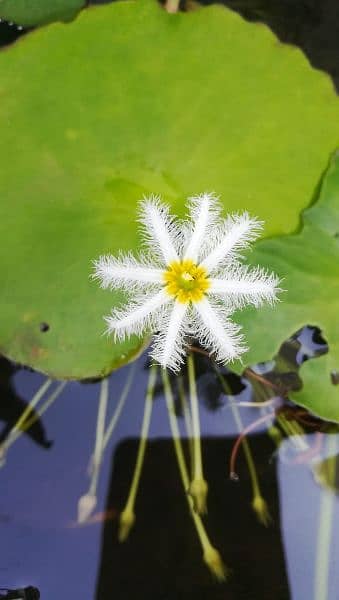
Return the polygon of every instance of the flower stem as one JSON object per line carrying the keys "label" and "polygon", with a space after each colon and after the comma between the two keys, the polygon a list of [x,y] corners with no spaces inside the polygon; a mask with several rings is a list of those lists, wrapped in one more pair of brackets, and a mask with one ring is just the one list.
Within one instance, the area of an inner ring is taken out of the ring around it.
{"label": "flower stem", "polygon": [[[287,436],[291,436],[293,445],[299,450],[304,451],[309,448],[308,444],[302,438],[304,431],[296,421],[289,421],[281,414],[276,415],[276,419],[280,426]],[[279,386],[270,381],[263,376],[256,373],[250,368],[245,368],[244,375],[252,384],[253,390],[257,389],[257,393],[260,393],[254,382],[258,382],[261,390],[269,389],[270,387],[277,397],[285,398],[288,390],[284,390]],[[268,430],[268,432],[278,445],[280,444],[279,434],[274,427]],[[296,440],[292,437],[296,435]],[[259,406],[262,403],[258,403]]]}
{"label": "flower stem", "polygon": [[181,442],[180,435],[175,410],[172,392],[168,375],[167,370],[162,370],[163,383],[170,424],[175,451],[183,486],[186,492],[186,496],[190,511],[202,548],[204,561],[214,576],[220,581],[224,581],[230,571],[225,566],[219,553],[212,545],[210,541],[201,518],[194,509],[193,500],[190,493],[188,493],[190,483]]}
{"label": "flower stem", "polygon": [[37,421],[41,418],[41,417],[54,402],[60,395],[63,390],[67,384],[67,381],[61,381],[58,385],[54,391],[50,395],[43,403],[40,408],[36,412],[36,414],[32,416],[24,422],[20,429],[21,431],[17,433],[15,439],[22,433],[27,430]]}
{"label": "flower stem", "polygon": [[126,540],[135,521],[135,516],[134,507],[142,469],[151,418],[155,385],[157,372],[157,367],[153,364],[150,368],[150,372],[145,401],[143,419],[142,423],[141,434],[136,462],[128,499],[123,510],[120,515],[118,538],[121,543]]}
{"label": "flower stem", "polygon": [[134,379],[136,370],[137,362],[135,361],[131,367],[123,389],[121,394],[117,405],[112,417],[104,434],[103,449],[105,449],[114,430],[124,406],[129,392]]}
{"label": "flower stem", "polygon": [[0,446],[0,466],[4,466],[6,452],[13,443],[38,420],[57,398],[61,393],[67,382],[60,382],[56,388],[44,402],[38,410],[34,414],[30,416],[34,408],[52,383],[52,379],[47,379],[34,396],[10,432],[8,436]]}
{"label": "flower stem", "polygon": [[191,477],[193,477],[194,452],[193,444],[192,423],[191,416],[186,395],[182,378],[179,374],[177,380],[178,386],[178,390],[181,407],[184,417],[187,434],[189,442],[190,461],[191,471]]}
{"label": "flower stem", "polygon": [[109,391],[109,379],[106,378],[101,381],[98,412],[97,417],[95,444],[92,463],[92,476],[91,480],[90,493],[94,494],[96,490],[98,478],[103,451],[105,424]]}
{"label": "flower stem", "polygon": [[99,408],[97,424],[97,430],[95,446],[95,450],[91,458],[89,470],[90,472],[90,483],[88,492],[81,496],[78,503],[78,522],[83,523],[89,518],[97,503],[97,488],[103,454],[117,423],[123,408],[135,374],[136,363],[133,363],[114,412],[108,425],[106,431],[104,431],[104,422],[103,413],[106,413],[105,401],[107,405],[108,390],[101,388],[101,394],[99,402]]}
{"label": "flower stem", "polygon": [[[315,593],[314,597],[318,600],[326,600],[329,598],[328,591],[328,580],[330,556],[333,516],[335,496],[332,490],[328,489],[321,489],[320,517],[318,527],[318,534],[316,555],[315,576]],[[337,449],[337,435],[330,434],[328,437],[328,451],[330,455],[334,454],[330,459],[327,459],[331,469],[329,476],[330,483],[334,484],[335,480],[335,472],[337,457],[335,454]]]}
{"label": "flower stem", "polygon": [[11,436],[19,432],[22,428],[25,422],[34,408],[38,403],[44,394],[51,385],[53,380],[47,379],[35,394],[21,415],[16,423],[13,427],[9,435]]}
{"label": "flower stem", "polygon": [[[250,445],[246,437],[242,437],[242,444],[251,480],[253,497],[252,502],[252,507],[256,514],[259,520],[263,525],[268,526],[271,521],[271,517],[265,500],[262,495]],[[240,435],[244,432],[244,427],[238,407],[230,393],[230,389],[226,380],[220,372],[218,371],[221,384],[226,395],[228,395],[233,417],[238,429]]]}
{"label": "flower stem", "polygon": [[305,441],[304,436],[304,431],[296,421],[290,421],[286,419],[286,417],[281,414],[277,415],[277,420],[280,426],[286,434],[291,440],[296,449],[304,452],[309,450],[309,444]]}
{"label": "flower stem", "polygon": [[200,514],[205,514],[207,511],[207,501],[208,485],[204,478],[203,473],[201,450],[200,427],[199,410],[196,386],[195,376],[194,359],[192,353],[189,353],[187,361],[188,361],[188,374],[191,412],[193,443],[193,475],[189,490],[193,499],[194,509]]}
{"label": "flower stem", "polygon": [[[272,519],[269,512],[267,504],[262,495],[255,465],[250,445],[246,437],[243,437],[242,444],[251,480],[253,497],[252,502],[252,507],[256,514],[259,520],[263,525],[268,526]],[[233,416],[238,428],[240,434],[244,429],[243,423],[237,406],[233,399],[231,397],[230,400]]]}
{"label": "flower stem", "polygon": [[101,381],[99,401],[99,406],[98,410],[94,451],[91,460],[90,468],[91,474],[91,478],[89,490],[86,494],[80,497],[78,504],[78,522],[83,523],[88,519],[96,506],[97,502],[97,498],[96,493],[100,469],[104,447],[104,439],[105,423],[107,408],[109,389],[109,381],[107,377]]}
{"label": "flower stem", "polygon": [[241,433],[238,437],[233,447],[233,448],[230,460],[230,478],[235,480],[239,479],[238,478],[235,468],[235,463],[239,447],[245,440],[245,436],[256,428],[260,425],[266,422],[271,419],[271,415],[264,415],[253,422],[244,429],[243,429]]}

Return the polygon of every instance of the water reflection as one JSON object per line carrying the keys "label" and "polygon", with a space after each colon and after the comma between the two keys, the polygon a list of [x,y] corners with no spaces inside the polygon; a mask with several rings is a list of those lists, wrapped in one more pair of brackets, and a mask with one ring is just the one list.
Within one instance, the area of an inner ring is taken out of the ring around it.
{"label": "water reflection", "polygon": [[[207,368],[205,355],[195,354],[195,363],[201,428],[204,477],[208,484],[208,514],[201,519],[209,539],[233,574],[226,583],[215,583],[202,559],[201,547],[181,480],[171,434],[161,378],[156,383],[157,396],[154,400],[135,497],[135,522],[126,542],[119,544],[119,518],[129,496],[139,449],[149,371],[144,368],[144,359],[115,373],[105,382],[88,384],[70,383],[63,387],[33,372],[16,370],[4,362],[1,379],[0,418],[5,421],[5,435],[27,407],[23,398],[35,398],[44,385],[44,394],[26,419],[36,418],[34,430],[16,437],[8,449],[6,463],[1,471],[0,527],[3,544],[0,568],[0,587],[23,587],[30,584],[41,588],[42,598],[78,597],[103,599],[108,598],[181,598],[193,592],[197,598],[324,598],[335,599],[337,546],[334,522],[337,509],[337,461],[325,459],[339,452],[337,435],[326,435],[326,426],[288,403],[282,396],[299,384],[298,367],[304,360],[328,350],[317,328],[308,328],[292,337],[272,360],[256,366],[239,378],[222,369],[220,374]],[[175,390],[178,420],[187,466],[192,449],[179,386]],[[237,435],[256,421],[255,436],[240,445],[235,464],[239,482],[229,481],[230,459]],[[79,498],[96,499],[79,514]],[[183,376],[182,388],[186,395],[189,391],[189,379]],[[46,401],[48,405],[41,419],[38,413]],[[248,405],[253,399],[262,403],[254,408]]]}
{"label": "water reflection", "polygon": [[[329,475],[332,489],[315,484],[313,473],[318,471],[324,458],[338,454],[339,440],[338,434],[324,436],[319,458],[304,463],[296,462],[293,458],[294,451],[289,440],[284,440],[278,464],[279,489],[281,512],[281,523],[285,553],[292,599],[311,598],[315,600],[335,600],[338,596],[338,590],[339,580],[337,566],[339,554],[339,506],[338,497],[333,490],[333,479],[339,463],[336,457],[334,465],[335,469]],[[311,435],[307,438],[311,445],[315,440],[315,435]]]}
{"label": "water reflection", "polygon": [[[117,522],[106,522],[103,531],[103,540],[96,598],[104,600],[112,598],[113,590],[115,598],[140,598],[183,599],[189,597],[214,599],[271,598],[285,599],[289,596],[283,549],[281,542],[278,492],[275,465],[268,460],[272,452],[272,443],[266,435],[258,435],[255,441],[256,465],[262,484],[262,492],[270,506],[273,522],[271,527],[262,527],[255,518],[251,505],[251,486],[250,477],[245,463],[239,463],[239,482],[235,484],[227,478],[227,459],[232,448],[233,438],[204,437],[203,444],[204,467],[209,486],[207,527],[210,537],[233,572],[227,583],[215,583],[202,562],[199,542],[187,509],[187,504],[179,476],[172,442],[168,440],[153,440],[148,447],[140,492],[137,504],[137,520],[127,544],[119,544]],[[138,445],[136,440],[131,439],[121,443],[112,457],[112,470],[106,506],[123,507],[129,486],[129,475],[133,469]],[[187,442],[185,448],[187,455],[189,450]]]}
{"label": "water reflection", "polygon": [[[0,445],[5,441],[12,429],[17,423],[29,404],[16,392],[13,381],[13,377],[18,368],[5,358],[0,356],[0,418],[5,424],[0,434]],[[35,442],[46,448],[50,447],[52,442],[46,438],[46,434],[40,418],[36,418],[32,426],[28,428],[27,432]],[[36,416],[34,409],[32,407],[31,416]]]}

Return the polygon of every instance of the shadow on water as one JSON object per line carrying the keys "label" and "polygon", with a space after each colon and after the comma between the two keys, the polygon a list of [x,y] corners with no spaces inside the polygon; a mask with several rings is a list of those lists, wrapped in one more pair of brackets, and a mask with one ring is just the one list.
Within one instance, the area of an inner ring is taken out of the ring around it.
{"label": "shadow on water", "polygon": [[[0,444],[4,441],[29,404],[16,392],[14,385],[13,378],[18,369],[15,365],[5,358],[0,356],[0,421],[4,421],[4,425],[0,432]],[[37,418],[33,424],[28,430],[27,433],[36,443],[47,449],[52,446],[52,441],[48,440],[46,436],[45,429],[40,418]],[[33,408],[30,416],[35,416],[35,412]]]}
{"label": "shadow on water", "polygon": [[[128,540],[122,544],[118,542],[117,521],[107,521],[103,527],[101,555],[96,596],[96,600],[111,600],[113,593],[116,600],[147,598],[151,600],[182,600],[193,597],[197,600],[225,600],[257,598],[264,600],[286,600],[289,596],[284,556],[281,539],[276,467],[275,461],[270,461],[274,448],[272,442],[267,436],[257,435],[254,442],[256,467],[261,482],[262,492],[270,508],[273,523],[268,527],[259,524],[251,507],[251,488],[248,470],[244,462],[239,460],[239,482],[233,482],[228,479],[227,462],[234,442],[232,438],[225,439],[203,438],[204,469],[209,484],[208,513],[205,522],[211,539],[220,552],[225,562],[234,571],[225,584],[216,583],[202,561],[200,545],[189,512],[178,470],[172,442],[167,440],[156,440],[149,443],[142,476],[142,488],[138,494],[136,511],[137,520]],[[138,446],[138,440],[126,440],[119,445],[112,457],[112,466],[105,510],[122,509],[127,495]]]}
{"label": "shadow on water", "polygon": [[[233,572],[226,583],[215,582],[203,560],[201,547],[188,506],[177,463],[161,380],[155,379],[155,394],[145,459],[136,498],[136,522],[124,544],[118,541],[118,521],[130,492],[132,476],[140,449],[140,434],[150,370],[142,357],[133,365],[119,370],[101,382],[88,384],[74,382],[67,385],[49,381],[40,374],[18,368],[5,359],[0,359],[0,421],[5,422],[1,437],[5,438],[1,475],[4,490],[0,497],[0,526],[6,549],[0,567],[0,575],[12,584],[39,584],[49,600],[59,599],[65,580],[69,594],[97,600],[146,598],[180,600],[194,594],[195,600],[300,598],[313,591],[312,568],[316,565],[319,591],[336,584],[331,570],[339,553],[334,546],[336,535],[322,537],[318,532],[328,530],[328,521],[334,525],[334,513],[339,511],[336,500],[319,510],[325,490],[336,490],[337,448],[336,435],[326,436],[327,426],[288,401],[288,391],[300,388],[299,368],[305,360],[314,359],[329,351],[318,327],[308,325],[290,337],[272,360],[252,366],[240,377],[223,367],[217,372],[200,348],[194,346],[196,379],[199,397],[204,475],[209,487],[207,516],[203,519],[210,541]],[[116,428],[109,434],[100,458],[97,474],[89,486],[88,463],[97,446],[99,417],[104,399],[107,409],[102,441],[129,380],[131,387]],[[230,481],[231,457],[238,435],[261,416],[267,410],[259,434],[251,437],[252,469],[243,443],[237,459],[238,482]],[[178,384],[173,378],[173,409],[177,414],[188,465],[189,454]],[[79,500],[87,497],[95,479],[95,504],[84,519],[79,518]],[[256,485],[259,496],[265,501],[272,520],[266,528],[258,519],[266,522],[266,513],[253,508]],[[34,424],[27,428],[22,420],[28,404],[23,398],[32,396],[31,411],[25,418]],[[46,453],[40,447],[50,447],[44,428],[56,442]],[[260,407],[246,404],[247,400],[264,401],[270,404]],[[306,562],[305,574],[299,574],[300,556]],[[183,368],[182,383],[187,396],[188,379]],[[46,393],[33,408],[32,403],[43,388]],[[330,547],[332,559],[318,560]],[[303,596],[294,596],[294,589],[299,586]],[[326,438],[333,439],[328,451]],[[222,386],[227,380],[229,392]],[[293,590],[290,596],[288,580]]]}

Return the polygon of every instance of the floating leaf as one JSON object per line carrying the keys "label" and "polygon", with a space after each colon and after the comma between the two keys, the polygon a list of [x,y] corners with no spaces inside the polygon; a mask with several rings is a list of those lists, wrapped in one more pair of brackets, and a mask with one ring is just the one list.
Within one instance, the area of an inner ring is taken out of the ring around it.
{"label": "floating leaf", "polygon": [[0,18],[17,24],[22,26],[29,27],[45,24],[54,21],[67,21],[73,19],[77,13],[85,4],[87,0],[0,0]]}
{"label": "floating leaf", "polygon": [[[186,196],[212,189],[220,195],[228,212],[245,208],[266,221],[266,236],[293,232],[298,227],[300,210],[308,205],[331,150],[337,145],[339,134],[339,105],[328,76],[313,70],[299,49],[283,46],[265,26],[250,24],[222,6],[213,6],[189,13],[169,15],[154,1],[118,2],[82,12],[70,25],[54,24],[31,33],[0,55],[0,156],[2,171],[0,182],[0,234],[5,251],[1,253],[0,349],[4,354],[57,377],[90,377],[102,375],[135,356],[144,340],[133,338],[119,345],[103,336],[103,317],[123,296],[103,290],[89,280],[91,260],[104,253],[138,249],[140,244],[135,223],[137,201],[145,194],[158,193],[171,203],[174,212],[183,215]],[[256,340],[261,356],[268,357],[261,340],[269,322],[259,322]],[[49,324],[49,331],[39,329],[42,322]],[[284,337],[294,331],[285,326]]]}
{"label": "floating leaf", "polygon": [[333,372],[339,370],[339,242],[337,234],[339,230],[339,151],[334,155],[324,179],[319,199],[313,206],[304,212],[302,229],[298,234],[279,237],[259,243],[250,257],[251,262],[266,265],[284,277],[282,286],[286,291],[281,294],[281,303],[273,308],[264,308],[259,311],[250,310],[239,314],[239,320],[246,329],[250,350],[245,359],[248,363],[254,363],[273,355],[279,344],[286,336],[286,332],[293,332],[308,323],[319,326],[329,346],[329,353],[304,364],[300,370],[304,385],[302,391],[293,393],[291,397],[299,404],[304,406],[321,418],[339,422],[339,386],[333,384]]}

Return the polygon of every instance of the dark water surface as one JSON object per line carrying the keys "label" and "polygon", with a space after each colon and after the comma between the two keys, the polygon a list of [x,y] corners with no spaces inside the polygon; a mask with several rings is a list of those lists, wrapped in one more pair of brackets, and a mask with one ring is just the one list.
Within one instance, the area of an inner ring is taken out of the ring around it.
{"label": "dark water surface", "polygon": [[[114,433],[105,451],[98,486],[98,503],[88,523],[77,524],[77,503],[89,486],[87,466],[94,447],[100,384],[69,383],[60,396],[43,416],[44,433],[35,431],[36,442],[25,433],[9,448],[4,465],[0,471],[0,536],[1,542],[0,587],[37,586],[45,599],[121,599],[180,600],[194,595],[195,599],[334,599],[338,598],[339,520],[338,498],[335,492],[319,485],[314,478],[314,471],[321,458],[338,453],[338,435],[324,435],[316,458],[309,456],[317,443],[317,434],[286,439],[277,453],[264,425],[250,441],[262,495],[266,500],[273,522],[267,527],[261,525],[251,507],[252,495],[249,475],[242,451],[237,460],[238,483],[229,480],[229,457],[238,431],[228,402],[213,412],[200,403],[203,458],[206,479],[209,483],[208,514],[204,520],[211,540],[233,572],[227,583],[216,583],[202,560],[200,545],[189,511],[176,462],[164,398],[160,395],[155,399],[148,444],[136,502],[136,521],[127,542],[119,543],[117,539],[118,516],[127,498],[138,448],[147,380],[144,359],[140,359],[134,383]],[[15,388],[21,398],[30,399],[44,381],[43,375],[20,369],[13,377]],[[108,414],[113,413],[130,366],[110,376]],[[260,409],[240,407],[244,427],[258,418]],[[1,396],[0,407],[6,405],[6,396]],[[49,449],[46,440],[54,441]]]}

